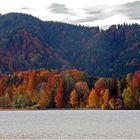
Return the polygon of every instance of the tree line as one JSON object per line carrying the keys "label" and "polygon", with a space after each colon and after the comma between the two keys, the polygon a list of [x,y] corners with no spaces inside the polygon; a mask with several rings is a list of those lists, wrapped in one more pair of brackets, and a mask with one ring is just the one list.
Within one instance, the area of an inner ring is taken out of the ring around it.
{"label": "tree line", "polygon": [[37,109],[60,108],[80,108],[103,109],[140,109],[140,70],[134,72],[134,74],[128,74],[120,79],[113,77],[109,78],[99,77],[92,77],[88,76],[85,72],[74,69],[69,70],[61,71],[54,70],[50,71],[46,69],[41,69],[37,70],[18,71],[12,74],[0,74],[0,108],[10,108],[33,109]]}

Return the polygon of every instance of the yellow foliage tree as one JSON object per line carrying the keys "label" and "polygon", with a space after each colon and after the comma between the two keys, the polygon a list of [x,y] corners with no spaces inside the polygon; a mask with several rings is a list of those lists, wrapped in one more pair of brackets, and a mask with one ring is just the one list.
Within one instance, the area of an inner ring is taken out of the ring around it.
{"label": "yellow foliage tree", "polygon": [[117,100],[116,98],[115,107],[117,109],[121,109],[122,107],[122,100],[118,98]]}
{"label": "yellow foliage tree", "polygon": [[38,103],[38,105],[42,108],[43,108],[47,107],[48,99],[48,97],[46,93],[42,88],[40,91],[40,92],[39,96],[40,94],[40,99]]}
{"label": "yellow foliage tree", "polygon": [[125,108],[134,109],[137,103],[136,102],[136,97],[135,99],[136,95],[136,92],[132,89],[129,87],[127,88],[125,88],[123,92],[123,95],[122,95],[124,98],[124,106]]}
{"label": "yellow foliage tree", "polygon": [[89,95],[89,107],[98,108],[100,108],[100,99],[98,95],[95,90],[96,89],[92,89]]}
{"label": "yellow foliage tree", "polygon": [[9,106],[11,102],[8,94],[7,93],[5,95],[1,96],[0,97],[0,107],[5,108],[9,107]]}
{"label": "yellow foliage tree", "polygon": [[94,105],[94,97],[95,91],[92,87],[92,89],[89,95],[89,107],[91,107],[91,109]]}
{"label": "yellow foliage tree", "polygon": [[109,100],[109,96],[110,92],[109,89],[106,89],[102,97],[103,99],[104,110],[106,108],[107,108]]}
{"label": "yellow foliage tree", "polygon": [[111,109],[115,109],[115,102],[114,98],[111,98],[109,101],[109,106]]}
{"label": "yellow foliage tree", "polygon": [[70,94],[70,102],[71,106],[76,108],[76,106],[77,108],[79,104],[78,97],[77,93],[75,89],[74,88]]}

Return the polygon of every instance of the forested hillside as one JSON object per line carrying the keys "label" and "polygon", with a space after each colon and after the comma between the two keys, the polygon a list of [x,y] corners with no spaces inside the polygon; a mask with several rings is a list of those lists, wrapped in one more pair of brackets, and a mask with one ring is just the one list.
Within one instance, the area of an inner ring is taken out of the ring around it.
{"label": "forested hillside", "polygon": [[2,73],[11,73],[15,71],[43,68],[62,70],[66,70],[71,68],[75,68],[86,72],[90,75],[95,76],[104,76],[108,77],[114,75],[120,77],[125,74],[132,72],[139,69],[140,63],[140,25],[135,24],[131,25],[123,24],[125,25],[113,25],[108,29],[104,31],[98,28],[100,27],[87,27],[79,26],[56,22],[50,22],[48,21],[44,22],[36,18],[29,15],[22,14],[16,13],[11,13],[4,15],[0,15],[0,69]]}

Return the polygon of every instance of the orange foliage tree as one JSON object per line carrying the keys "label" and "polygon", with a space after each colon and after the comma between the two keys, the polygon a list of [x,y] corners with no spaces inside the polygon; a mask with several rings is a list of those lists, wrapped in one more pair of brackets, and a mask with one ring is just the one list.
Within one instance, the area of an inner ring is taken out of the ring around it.
{"label": "orange foliage tree", "polygon": [[89,95],[89,107],[91,107],[91,109],[94,105],[94,99],[95,89],[92,89]]}
{"label": "orange foliage tree", "polygon": [[73,70],[68,70],[63,73],[68,74],[70,74],[76,82],[84,80],[83,79],[83,75],[84,73],[76,69],[71,69]]}
{"label": "orange foliage tree", "polygon": [[100,99],[95,89],[92,89],[89,95],[89,107],[94,108],[100,108]]}
{"label": "orange foliage tree", "polygon": [[46,108],[47,106],[48,100],[48,96],[45,91],[45,83],[42,83],[42,86],[39,92],[39,100],[38,105],[42,108]]}
{"label": "orange foliage tree", "polygon": [[96,93],[100,95],[102,90],[103,93],[103,90],[104,92],[107,87],[106,82],[102,79],[98,79],[95,83],[95,85],[94,85]]}
{"label": "orange foliage tree", "polygon": [[87,82],[84,82],[80,81],[76,83],[75,86],[76,91],[78,95],[78,98],[80,103],[80,107],[86,107],[86,106],[88,103],[88,98],[90,91],[88,87]]}
{"label": "orange foliage tree", "polygon": [[138,71],[136,71],[133,76],[132,81],[132,85],[134,89],[140,88],[140,70]]}
{"label": "orange foliage tree", "polygon": [[59,108],[63,107],[63,81],[60,81],[60,82],[57,88],[56,93],[55,99],[56,107]]}
{"label": "orange foliage tree", "polygon": [[7,87],[7,82],[6,84],[7,78],[7,76],[1,76],[0,79],[0,96],[2,96],[6,93],[4,93]]}
{"label": "orange foliage tree", "polygon": [[140,70],[139,70],[135,72],[132,79],[132,88],[134,88],[136,92],[136,96],[135,97],[137,102],[140,104]]}
{"label": "orange foliage tree", "polygon": [[74,88],[70,94],[70,101],[69,102],[71,106],[75,108],[79,106],[78,96],[76,90]]}
{"label": "orange foliage tree", "polygon": [[110,109],[115,109],[115,102],[114,98],[111,98],[109,101],[109,105]]}
{"label": "orange foliage tree", "polygon": [[41,70],[43,71],[39,71],[39,74],[42,81],[43,82],[47,81],[49,75],[49,71],[47,70]]}
{"label": "orange foliage tree", "polygon": [[110,92],[109,89],[106,89],[102,97],[103,101],[103,106],[102,104],[103,109],[107,108],[109,100],[109,96]]}
{"label": "orange foliage tree", "polygon": [[115,109],[121,109],[122,107],[122,100],[118,98],[117,97],[115,104]]}

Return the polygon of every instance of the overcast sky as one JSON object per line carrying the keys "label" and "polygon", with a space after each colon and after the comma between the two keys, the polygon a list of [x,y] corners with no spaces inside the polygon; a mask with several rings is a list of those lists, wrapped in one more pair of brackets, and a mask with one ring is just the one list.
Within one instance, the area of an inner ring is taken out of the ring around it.
{"label": "overcast sky", "polygon": [[112,24],[131,23],[140,23],[140,0],[134,1],[136,0],[0,0],[0,13],[3,14],[11,12],[18,12],[27,13],[46,21],[47,20],[66,22],[75,24],[79,24],[89,26],[100,26],[104,28]]}

